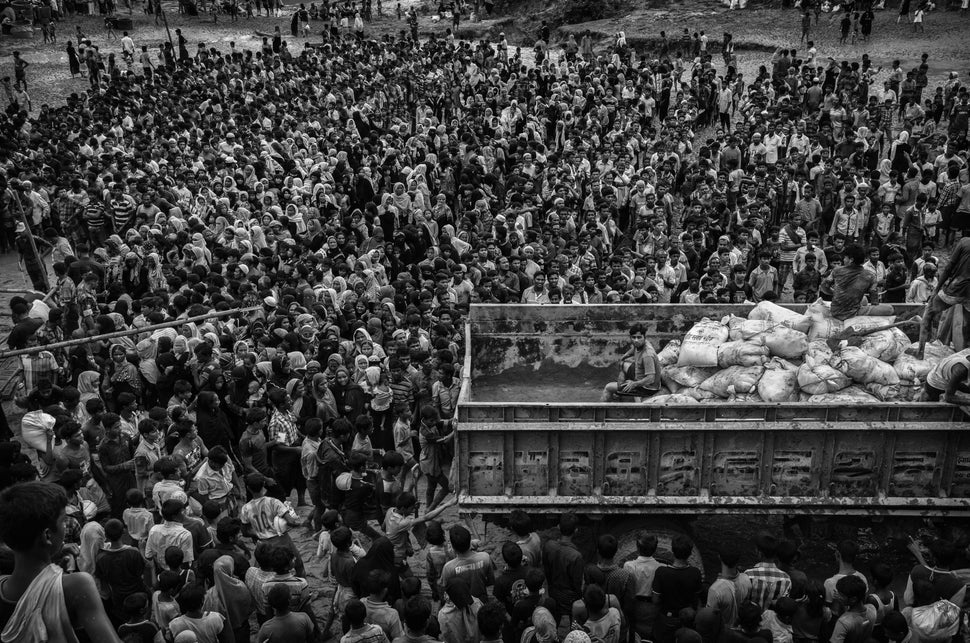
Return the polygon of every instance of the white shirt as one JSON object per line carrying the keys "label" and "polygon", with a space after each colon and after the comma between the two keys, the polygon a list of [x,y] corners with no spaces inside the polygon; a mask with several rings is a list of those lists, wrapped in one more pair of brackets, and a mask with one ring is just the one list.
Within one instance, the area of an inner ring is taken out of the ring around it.
{"label": "white shirt", "polygon": [[277,518],[289,518],[295,521],[296,515],[291,507],[278,499],[264,496],[247,502],[240,511],[240,521],[244,524],[249,526],[260,541],[281,535],[281,531],[277,525]]}

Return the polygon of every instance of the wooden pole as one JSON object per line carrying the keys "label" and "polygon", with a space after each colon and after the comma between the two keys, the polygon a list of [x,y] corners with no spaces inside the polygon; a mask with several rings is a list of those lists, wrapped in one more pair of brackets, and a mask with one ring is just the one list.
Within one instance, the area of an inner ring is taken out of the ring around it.
{"label": "wooden pole", "polygon": [[215,318],[241,314],[259,310],[261,305],[247,308],[241,308],[224,311],[217,311],[184,319],[170,321],[141,328],[118,331],[93,336],[62,341],[47,345],[0,352],[0,360],[47,351],[64,348],[68,348],[89,343],[147,333],[162,329],[180,326],[184,324],[197,322]]}
{"label": "wooden pole", "polygon": [[[22,221],[26,228],[25,233],[29,241],[31,250],[39,264],[42,271],[44,290],[50,288],[49,280],[43,255],[39,251],[36,244],[30,222],[20,200],[20,194],[14,194],[14,199],[10,199],[16,203]],[[26,265],[23,267],[26,269]]]}

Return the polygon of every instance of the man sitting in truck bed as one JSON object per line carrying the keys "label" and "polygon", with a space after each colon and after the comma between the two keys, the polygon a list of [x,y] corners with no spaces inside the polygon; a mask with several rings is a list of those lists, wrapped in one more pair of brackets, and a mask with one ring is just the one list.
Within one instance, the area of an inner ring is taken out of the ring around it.
{"label": "man sitting in truck bed", "polygon": [[655,395],[661,387],[661,369],[656,352],[646,339],[644,325],[636,323],[629,330],[632,346],[621,358],[617,382],[610,382],[604,389],[602,400],[606,402],[613,401],[617,396],[626,397],[631,397],[636,401]]}
{"label": "man sitting in truck bed", "polygon": [[833,290],[831,312],[834,319],[845,320],[859,315],[882,316],[893,315],[893,306],[886,304],[863,304],[864,297],[869,296],[869,302],[875,302],[879,294],[875,275],[863,267],[866,258],[865,251],[859,246],[853,245],[846,248],[844,252],[844,265],[833,270],[827,279]]}

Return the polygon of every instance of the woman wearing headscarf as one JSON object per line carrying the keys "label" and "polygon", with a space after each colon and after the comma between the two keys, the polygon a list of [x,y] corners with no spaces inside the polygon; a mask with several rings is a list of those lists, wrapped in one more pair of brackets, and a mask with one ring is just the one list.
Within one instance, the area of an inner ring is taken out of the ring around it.
{"label": "woman wearing headscarf", "polygon": [[402,215],[407,215],[410,211],[412,204],[412,198],[406,191],[404,183],[398,182],[393,186],[392,203]]}
{"label": "woman wearing headscarf", "polygon": [[269,379],[270,383],[281,389],[285,389],[286,385],[293,377],[293,371],[290,365],[288,356],[284,354],[272,358],[271,363],[271,373]]}
{"label": "woman wearing headscarf", "polygon": [[106,365],[103,382],[103,390],[116,405],[119,394],[126,392],[132,394],[136,399],[140,399],[143,388],[141,376],[138,368],[128,361],[125,347],[118,345],[113,345],[110,350],[110,360]]}
{"label": "woman wearing headscarf", "polygon": [[94,574],[97,557],[106,542],[105,532],[101,524],[93,520],[85,523],[80,532],[80,537],[78,561],[78,571]]}
{"label": "woman wearing headscarf", "polygon": [[479,643],[480,636],[477,624],[477,614],[482,605],[481,600],[472,596],[468,582],[462,577],[452,577],[445,585],[446,602],[439,611],[438,618],[441,629],[441,640],[445,643]]}
{"label": "woman wearing headscarf", "polygon": [[90,399],[101,399],[100,388],[100,381],[101,377],[99,373],[94,371],[82,371],[78,377],[77,384],[77,388],[80,395],[80,399],[79,404],[83,407]]}
{"label": "woman wearing headscarf", "polygon": [[902,182],[913,163],[911,158],[912,148],[909,142],[909,132],[904,130],[899,132],[897,139],[893,142],[888,156],[891,160],[891,168],[897,171]]}
{"label": "woman wearing headscarf", "polygon": [[135,252],[128,252],[124,259],[124,266],[122,280],[126,293],[134,299],[140,299],[148,290],[148,270],[145,268],[141,259]]}
{"label": "woman wearing headscarf", "polygon": [[217,445],[222,445],[229,453],[236,453],[235,447],[238,437],[233,432],[227,416],[221,407],[218,395],[211,391],[201,391],[198,396],[196,404],[196,417],[199,436],[207,448],[211,449]]}
{"label": "woman wearing headscarf", "polygon": [[336,374],[339,369],[344,367],[344,357],[339,353],[333,353],[328,356],[326,361],[327,365],[321,373],[326,379],[328,385],[332,385],[335,380]]}
{"label": "woman wearing headscarf", "polygon": [[189,244],[184,247],[184,256],[186,262],[190,268],[197,266],[207,267],[208,265],[205,257],[205,253],[202,248]]}
{"label": "woman wearing headscarf", "polygon": [[213,563],[211,585],[206,594],[204,606],[205,611],[217,612],[223,615],[237,642],[245,642],[250,640],[251,634],[249,620],[255,609],[255,601],[245,582],[234,576],[234,562],[231,556],[225,555],[220,557]]}
{"label": "woman wearing headscarf", "polygon": [[314,375],[311,382],[311,387],[310,396],[305,399],[304,408],[312,412],[313,416],[322,420],[326,426],[334,419],[339,417],[335,398],[329,387],[326,375],[322,372]]}
{"label": "woman wearing headscarf", "polygon": [[390,411],[394,396],[389,386],[387,373],[380,365],[372,364],[365,369],[364,380],[361,385],[365,392],[369,397],[375,440],[375,446],[386,451],[394,450],[395,446],[393,431],[394,414]]}
{"label": "woman wearing headscarf", "polygon": [[168,289],[167,280],[164,273],[159,253],[153,252],[148,255],[146,262],[148,291],[152,292],[165,291]]}
{"label": "woman wearing headscarf", "polygon": [[370,363],[367,356],[359,353],[354,359],[354,370],[351,376],[353,382],[361,385],[365,380],[365,372]]}
{"label": "woman wearing headscarf", "polygon": [[337,410],[341,417],[348,419],[353,423],[358,417],[366,412],[366,395],[360,386],[351,380],[350,374],[345,367],[339,367],[336,372],[334,384],[330,387],[335,399]]}
{"label": "woman wearing headscarf", "polygon": [[360,355],[367,357],[371,355],[376,355],[382,361],[386,358],[386,354],[381,346],[376,343],[373,338],[365,327],[361,327],[356,329],[353,334],[355,347],[355,356]]}
{"label": "woman wearing headscarf", "polygon": [[398,569],[394,561],[394,546],[387,537],[382,536],[373,540],[367,554],[358,561],[353,568],[351,585],[355,595],[359,597],[366,597],[369,593],[367,589],[367,580],[371,571],[379,570],[387,573],[389,577],[387,591],[386,601],[393,605],[394,601],[401,597],[400,580]]}
{"label": "woman wearing headscarf", "polygon": [[112,235],[105,241],[105,247],[107,251],[107,260],[105,264],[105,283],[109,284],[121,281],[123,270],[123,248],[127,248],[118,235]]}

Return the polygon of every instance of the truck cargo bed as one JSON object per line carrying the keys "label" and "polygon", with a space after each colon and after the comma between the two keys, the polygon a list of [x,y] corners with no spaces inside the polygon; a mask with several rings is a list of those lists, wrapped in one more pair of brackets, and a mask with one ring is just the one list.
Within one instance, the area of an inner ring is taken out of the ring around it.
{"label": "truck cargo bed", "polygon": [[[473,306],[469,320],[463,388],[457,410],[458,426],[456,461],[460,508],[468,513],[505,514],[515,507],[552,515],[568,509],[593,515],[737,513],[970,516],[970,439],[966,414],[957,406],[935,403],[892,403],[844,406],[802,403],[716,404],[676,406],[588,402],[589,390],[571,392],[567,386],[586,380],[596,396],[614,371],[617,358],[628,345],[628,326],[636,320],[649,324],[648,338],[658,344],[680,336],[702,316],[746,315],[751,306],[607,306]],[[554,400],[534,394],[551,391],[556,394]],[[480,392],[477,383],[484,380],[490,387]],[[546,382],[565,382],[564,387],[548,386]]]}

